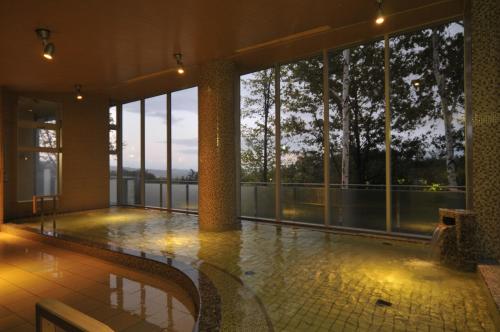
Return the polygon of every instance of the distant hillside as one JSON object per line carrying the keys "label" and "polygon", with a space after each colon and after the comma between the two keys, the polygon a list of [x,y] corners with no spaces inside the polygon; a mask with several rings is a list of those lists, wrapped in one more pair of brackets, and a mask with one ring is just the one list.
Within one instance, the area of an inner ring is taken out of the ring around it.
{"label": "distant hillside", "polygon": [[[172,175],[173,179],[185,177],[189,175],[191,170],[189,169],[172,169]],[[148,172],[152,174],[158,178],[165,178],[166,176],[166,170],[149,169]],[[136,169],[127,167],[124,167],[123,170],[131,172],[136,171]],[[111,171],[115,171],[116,173],[116,167],[111,165],[110,169]]]}

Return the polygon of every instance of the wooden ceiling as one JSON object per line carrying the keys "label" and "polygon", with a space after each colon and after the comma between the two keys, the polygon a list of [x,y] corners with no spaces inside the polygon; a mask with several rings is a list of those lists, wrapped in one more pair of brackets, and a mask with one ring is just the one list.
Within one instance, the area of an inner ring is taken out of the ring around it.
{"label": "wooden ceiling", "polygon": [[[385,25],[376,26],[373,22],[377,9],[376,0],[254,0],[250,1],[218,0],[148,0],[142,1],[119,0],[0,0],[0,39],[2,43],[0,55],[0,85],[17,91],[72,92],[74,84],[82,84],[84,91],[105,94],[116,99],[131,99],[196,84],[198,66],[217,58],[232,58],[243,72],[313,53],[322,49],[360,42],[388,33],[461,16],[463,9],[463,0],[384,0],[384,12],[388,16]],[[37,27],[46,27],[53,31],[51,39],[56,48],[55,59],[49,62],[41,57],[42,46],[34,31]],[[174,52],[183,52],[187,73],[181,77],[175,73]]]}

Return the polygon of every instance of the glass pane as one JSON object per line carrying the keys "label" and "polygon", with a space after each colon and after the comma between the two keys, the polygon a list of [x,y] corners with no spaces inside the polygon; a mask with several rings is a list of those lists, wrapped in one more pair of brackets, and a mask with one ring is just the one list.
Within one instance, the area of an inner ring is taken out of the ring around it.
{"label": "glass pane", "polygon": [[438,219],[438,208],[465,208],[464,114],[463,51],[463,25],[455,23],[450,23],[445,25],[393,37],[390,39],[391,55],[391,123],[392,143],[391,147],[392,165],[392,209],[393,230],[408,233],[432,234]]}
{"label": "glass pane", "polygon": [[19,127],[18,130],[18,147],[27,147],[34,148],[32,147],[51,148],[57,148],[57,138],[56,131],[52,130],[37,128],[23,128]]}
{"label": "glass pane", "polygon": [[241,137],[241,215],[254,217],[275,218],[275,199],[273,182],[275,181],[275,100],[275,81],[274,69],[267,69],[240,77],[241,101],[241,119],[240,123]]}
{"label": "glass pane", "polygon": [[24,201],[31,200],[33,195],[54,195],[58,194],[58,182],[57,178],[58,160],[57,153],[31,152],[18,152],[18,201]]}
{"label": "glass pane", "polygon": [[166,199],[167,142],[167,127],[166,122],[167,118],[166,111],[166,95],[163,95],[145,99],[145,153],[146,157],[145,161],[146,173],[145,179],[146,183],[145,202],[147,206],[164,207]]}
{"label": "glass pane", "polygon": [[112,154],[110,155],[109,156],[109,164],[110,170],[109,168],[110,178],[110,205],[116,205],[117,203],[117,156],[116,154]]}
{"label": "glass pane", "polygon": [[282,212],[282,219],[322,224],[324,207],[323,172],[323,110],[322,57],[318,56],[281,66],[281,144]]}
{"label": "glass pane", "polygon": [[115,130],[109,130],[109,151],[114,153],[115,152],[117,151],[117,131]]}
{"label": "glass pane", "polygon": [[191,199],[191,192],[197,191],[197,186],[190,185],[186,186],[188,184],[196,184],[198,180],[198,92],[196,87],[189,89],[183,90],[172,93],[172,177],[173,184],[172,187],[172,207],[178,209],[196,209],[198,204]]}
{"label": "glass pane", "polygon": [[140,171],[141,143],[140,138],[141,134],[140,121],[140,101],[136,101],[123,105],[122,111],[123,121],[122,119],[123,151],[123,202],[126,204],[140,204]]}
{"label": "glass pane", "polygon": [[112,125],[116,125],[117,123],[117,110],[116,106],[113,106],[109,108],[109,124]]}
{"label": "glass pane", "polygon": [[58,119],[58,114],[60,107],[58,103],[37,99],[21,97],[18,100],[18,120],[24,121],[55,124]]}
{"label": "glass pane", "polygon": [[385,230],[385,150],[384,75],[384,41],[377,41],[343,50],[334,51],[329,54],[330,86],[330,149],[329,153],[330,165],[331,224],[341,226]]}

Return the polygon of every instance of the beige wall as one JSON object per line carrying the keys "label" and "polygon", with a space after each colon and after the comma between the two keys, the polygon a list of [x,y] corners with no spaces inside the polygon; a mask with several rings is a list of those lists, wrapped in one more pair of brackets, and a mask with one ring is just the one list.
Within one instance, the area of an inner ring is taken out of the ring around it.
{"label": "beige wall", "polygon": [[109,202],[108,143],[108,101],[104,96],[98,96],[86,95],[84,101],[76,102],[73,94],[46,94],[5,92],[3,100],[4,129],[6,140],[6,151],[5,155],[7,180],[5,184],[5,219],[11,219],[31,215],[31,202],[17,202],[17,190],[16,111],[17,97],[22,96],[42,99],[57,102],[62,105],[62,148],[61,179],[61,193],[60,212],[66,212],[107,207]]}

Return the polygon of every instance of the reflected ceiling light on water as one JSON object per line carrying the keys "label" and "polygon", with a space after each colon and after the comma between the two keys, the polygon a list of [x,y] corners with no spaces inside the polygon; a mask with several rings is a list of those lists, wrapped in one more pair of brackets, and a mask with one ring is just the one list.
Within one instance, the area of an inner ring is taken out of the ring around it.
{"label": "reflected ceiling light on water", "polygon": [[375,20],[375,23],[378,25],[380,25],[384,23],[385,19],[384,14],[383,16],[382,5],[382,0],[377,0],[378,7],[377,16]]}
{"label": "reflected ceiling light on water", "polygon": [[176,58],[177,68],[177,73],[182,75],[182,74],[186,73],[185,72],[182,59],[182,54],[180,53],[175,53],[174,56],[175,60]]}
{"label": "reflected ceiling light on water", "polygon": [[55,51],[55,47],[53,43],[49,42],[50,34],[51,34],[50,30],[43,28],[39,28],[35,30],[35,31],[38,37],[42,40],[43,48],[43,57],[48,60],[52,60],[54,56]]}

